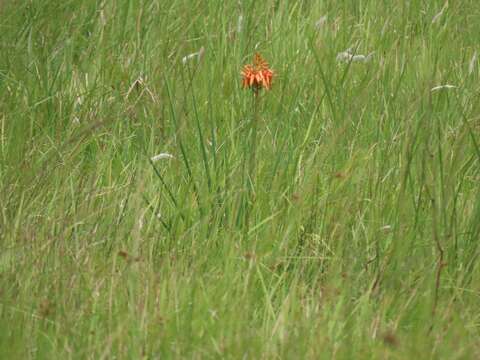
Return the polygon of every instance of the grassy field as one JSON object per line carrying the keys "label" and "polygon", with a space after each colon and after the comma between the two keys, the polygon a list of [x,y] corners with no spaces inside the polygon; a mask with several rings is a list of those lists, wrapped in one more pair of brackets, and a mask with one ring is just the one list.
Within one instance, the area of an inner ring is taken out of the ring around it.
{"label": "grassy field", "polygon": [[[5,359],[469,359],[480,359],[480,62],[480,5],[477,0],[388,1],[360,0],[325,1],[75,0],[0,1],[0,358]],[[254,98],[251,91],[242,89],[240,71],[259,51],[275,72],[273,88]]]}

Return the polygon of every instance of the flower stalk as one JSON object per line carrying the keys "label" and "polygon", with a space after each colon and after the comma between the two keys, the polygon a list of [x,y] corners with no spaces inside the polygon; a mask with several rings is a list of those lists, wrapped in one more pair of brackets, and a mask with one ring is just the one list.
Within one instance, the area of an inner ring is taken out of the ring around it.
{"label": "flower stalk", "polygon": [[260,54],[255,53],[253,64],[245,65],[241,73],[243,77],[242,82],[243,88],[248,88],[252,90],[253,111],[253,115],[250,121],[250,153],[247,178],[248,182],[248,200],[246,212],[246,230],[248,232],[250,213],[255,201],[256,167],[257,143],[257,139],[259,116],[259,94],[262,89],[270,90],[274,73],[270,68],[268,63],[262,58]]}

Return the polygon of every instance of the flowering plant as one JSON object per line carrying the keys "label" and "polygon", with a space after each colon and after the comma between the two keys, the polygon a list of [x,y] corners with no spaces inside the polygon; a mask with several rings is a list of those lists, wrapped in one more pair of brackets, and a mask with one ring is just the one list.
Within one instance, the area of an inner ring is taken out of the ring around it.
{"label": "flowering plant", "polygon": [[243,88],[251,88],[253,91],[255,96],[258,95],[259,90],[264,88],[268,91],[271,87],[272,81],[274,73],[269,67],[268,62],[264,60],[260,54],[256,53],[254,57],[253,64],[249,64],[245,65],[241,73],[243,77],[243,81],[242,82]]}

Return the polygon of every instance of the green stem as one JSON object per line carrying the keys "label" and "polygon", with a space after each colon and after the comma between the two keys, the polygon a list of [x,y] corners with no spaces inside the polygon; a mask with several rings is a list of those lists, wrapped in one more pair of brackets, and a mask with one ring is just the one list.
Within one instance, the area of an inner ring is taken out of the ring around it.
{"label": "green stem", "polygon": [[254,111],[253,116],[251,122],[251,149],[249,169],[249,174],[252,193],[255,189],[256,175],[256,160],[257,140],[258,118],[258,92],[254,92],[253,105]]}
{"label": "green stem", "polygon": [[252,118],[250,122],[250,154],[248,171],[247,176],[247,195],[245,220],[245,238],[247,238],[250,227],[250,219],[252,211],[254,206],[255,200],[256,174],[256,158],[257,140],[258,118],[259,106],[258,93],[258,89],[253,89],[253,114]]}

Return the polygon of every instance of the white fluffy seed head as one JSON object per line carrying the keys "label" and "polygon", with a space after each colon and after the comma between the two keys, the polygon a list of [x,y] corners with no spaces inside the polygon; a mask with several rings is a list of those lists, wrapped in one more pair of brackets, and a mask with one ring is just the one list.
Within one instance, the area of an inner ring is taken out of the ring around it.
{"label": "white fluffy seed head", "polygon": [[336,60],[339,62],[369,62],[373,56],[373,52],[367,55],[363,55],[361,54],[356,55],[352,54],[352,50],[350,48],[346,50],[337,54]]}
{"label": "white fluffy seed head", "polygon": [[432,92],[444,89],[450,89],[457,88],[457,86],[448,84],[444,84],[446,85],[441,85],[433,87],[431,90]]}
{"label": "white fluffy seed head", "polygon": [[175,157],[171,154],[167,153],[161,153],[156,155],[152,157],[151,156],[151,161],[154,162],[164,159],[171,159]]}

